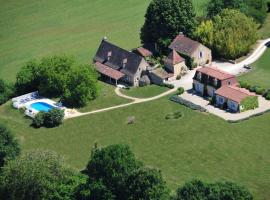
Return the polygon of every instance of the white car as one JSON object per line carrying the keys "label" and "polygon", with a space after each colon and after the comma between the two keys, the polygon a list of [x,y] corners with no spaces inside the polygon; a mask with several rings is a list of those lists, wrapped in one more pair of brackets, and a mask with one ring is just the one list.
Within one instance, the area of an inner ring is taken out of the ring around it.
{"label": "white car", "polygon": [[118,84],[117,87],[121,89],[128,89],[128,87],[122,84]]}

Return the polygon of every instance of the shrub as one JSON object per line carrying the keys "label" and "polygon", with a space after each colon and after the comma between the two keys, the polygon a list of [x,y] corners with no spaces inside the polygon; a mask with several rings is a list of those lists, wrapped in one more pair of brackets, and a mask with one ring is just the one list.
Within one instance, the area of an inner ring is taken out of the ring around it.
{"label": "shrub", "polygon": [[166,87],[170,89],[173,89],[174,87],[174,85],[166,83],[162,83],[164,84],[161,86]]}
{"label": "shrub", "polygon": [[256,92],[257,95],[263,95],[265,93],[265,89],[261,87],[257,87],[255,92]]}
{"label": "shrub", "polygon": [[127,124],[134,124],[135,122],[135,116],[129,116],[127,120]]}
{"label": "shrub", "polygon": [[256,89],[259,87],[257,86],[251,86],[249,89],[250,92],[256,92]]}
{"label": "shrub", "polygon": [[241,88],[246,88],[247,90],[248,84],[248,83],[243,81],[239,81],[239,84]]}
{"label": "shrub", "polygon": [[265,97],[267,100],[270,100],[270,91]]}
{"label": "shrub", "polygon": [[243,109],[240,111],[244,111],[251,110],[257,108],[258,108],[259,105],[258,98],[257,96],[250,96],[248,97],[247,97],[243,100],[241,102],[241,106],[243,106]]}
{"label": "shrub", "polygon": [[183,115],[182,111],[175,111],[177,112],[170,113],[165,116],[166,121],[167,120],[172,119],[178,119],[182,117]]}
{"label": "shrub", "polygon": [[190,108],[194,110],[197,110],[201,112],[206,112],[208,111],[204,108],[200,106],[186,100],[178,96],[173,96],[171,97],[170,98],[171,102],[172,101],[180,104]]}
{"label": "shrub", "polygon": [[51,128],[59,126],[61,124],[62,124],[64,117],[64,111],[59,109],[53,108],[55,109],[52,109],[48,112],[40,112],[37,114],[36,115],[34,119],[33,117],[32,125],[37,128],[39,128],[43,126],[49,128]]}
{"label": "shrub", "polygon": [[50,111],[44,114],[44,126],[50,128],[58,126],[61,124],[62,124],[64,117],[64,112],[63,110],[55,109],[51,109]]}
{"label": "shrub", "polygon": [[42,112],[42,111],[38,113],[37,113],[33,119],[32,123],[32,127],[33,125],[35,128],[39,128],[43,126],[44,125],[45,113],[46,112]]}
{"label": "shrub", "polygon": [[216,96],[214,94],[214,96],[210,98],[210,104],[215,105],[216,103]]}
{"label": "shrub", "polygon": [[184,93],[185,91],[186,90],[182,87],[179,87],[177,90],[177,95],[180,95]]}

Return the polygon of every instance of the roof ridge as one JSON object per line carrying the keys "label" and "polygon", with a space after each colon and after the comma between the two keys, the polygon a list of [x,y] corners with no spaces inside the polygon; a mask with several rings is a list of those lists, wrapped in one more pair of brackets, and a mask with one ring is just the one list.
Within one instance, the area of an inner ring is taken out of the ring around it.
{"label": "roof ridge", "polygon": [[237,87],[239,86],[225,85],[226,86],[231,88],[232,89],[240,92],[248,95],[249,95],[253,94],[247,90],[243,88]]}

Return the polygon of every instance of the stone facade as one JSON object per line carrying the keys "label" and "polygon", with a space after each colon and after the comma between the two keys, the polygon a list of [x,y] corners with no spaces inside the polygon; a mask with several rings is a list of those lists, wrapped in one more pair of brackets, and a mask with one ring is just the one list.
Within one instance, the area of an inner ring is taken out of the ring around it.
{"label": "stone facade", "polygon": [[191,55],[191,56],[194,60],[194,64],[197,66],[203,66],[207,64],[211,64],[212,62],[212,51],[208,48],[205,46],[201,44],[196,48],[196,49]]}

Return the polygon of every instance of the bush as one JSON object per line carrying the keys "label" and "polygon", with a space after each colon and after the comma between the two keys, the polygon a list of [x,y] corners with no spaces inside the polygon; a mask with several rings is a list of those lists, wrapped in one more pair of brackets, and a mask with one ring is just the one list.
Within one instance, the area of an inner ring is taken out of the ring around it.
{"label": "bush", "polygon": [[62,124],[64,117],[64,111],[59,109],[53,108],[55,109],[52,109],[48,112],[40,112],[37,114],[36,115],[34,119],[33,117],[32,125],[37,128],[39,128],[43,126],[49,128],[51,128],[59,126],[61,124]]}
{"label": "bush", "polygon": [[239,81],[239,84],[241,88],[246,88],[247,90],[248,84],[248,83],[243,81]]}
{"label": "bush", "polygon": [[267,94],[265,97],[267,100],[270,100],[270,92],[268,93]]}
{"label": "bush", "polygon": [[170,89],[173,89],[174,87],[174,85],[166,83],[162,83],[164,84],[161,86],[166,87]]}
{"label": "bush", "polygon": [[179,87],[177,90],[177,95],[180,95],[184,93],[185,91],[186,90],[182,87]]}
{"label": "bush", "polygon": [[257,95],[263,95],[265,93],[265,89],[261,87],[257,87],[255,92],[256,92]]}
{"label": "bush", "polygon": [[45,112],[44,112],[40,111],[42,112],[37,113],[33,119],[32,124],[32,126],[36,127],[34,128],[39,128],[43,126],[44,124]]}
{"label": "bush", "polygon": [[256,96],[250,96],[248,97],[247,97],[243,100],[241,102],[241,106],[243,106],[243,109],[240,111],[245,111],[254,109],[259,107],[258,97]]}

